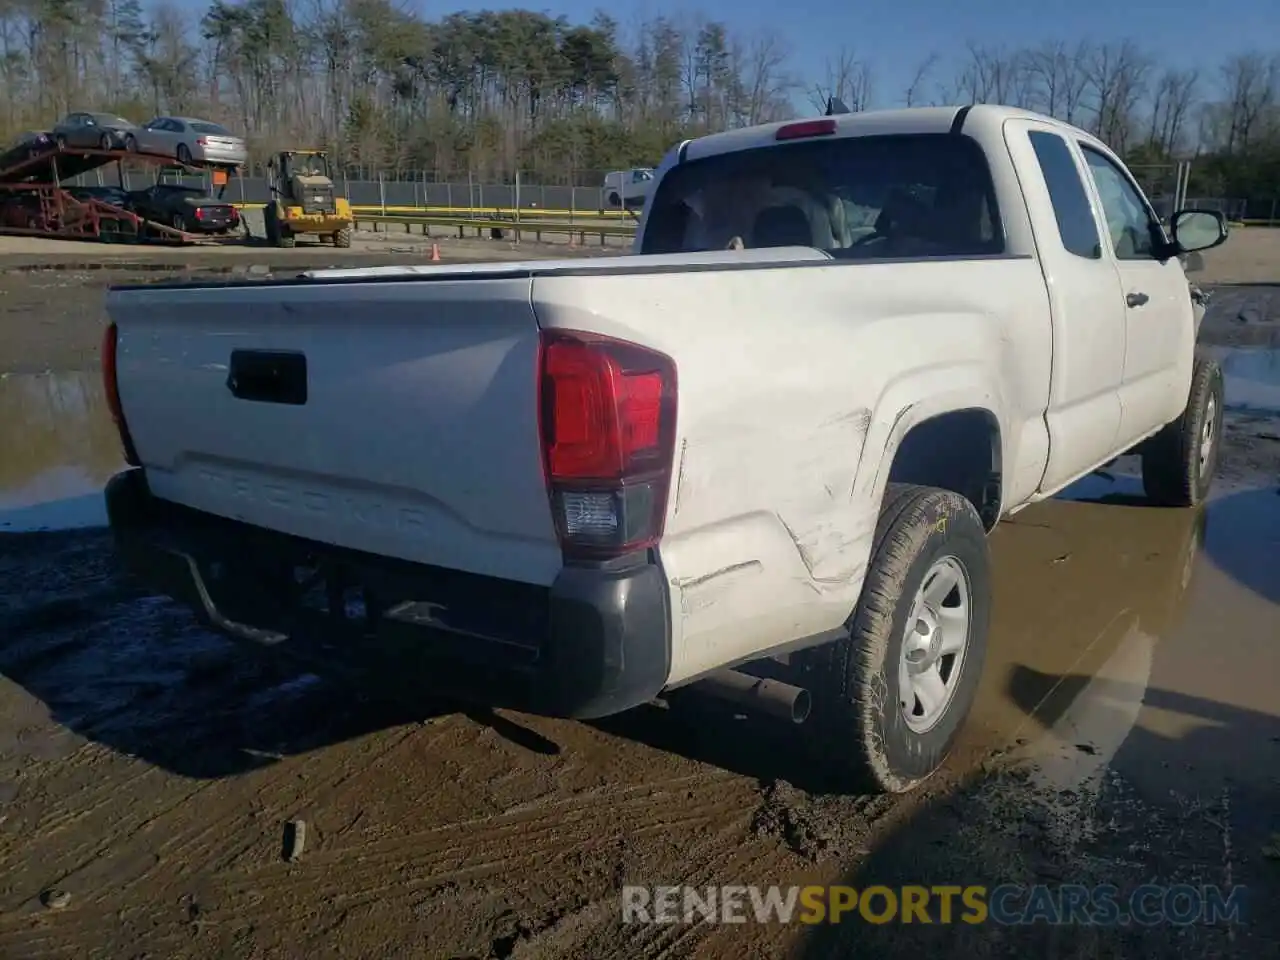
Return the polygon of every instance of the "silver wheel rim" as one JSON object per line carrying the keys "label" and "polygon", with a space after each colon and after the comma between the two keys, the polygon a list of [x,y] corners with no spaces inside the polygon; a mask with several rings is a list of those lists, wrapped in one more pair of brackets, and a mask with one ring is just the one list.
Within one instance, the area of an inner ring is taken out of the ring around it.
{"label": "silver wheel rim", "polygon": [[959,683],[970,637],[972,591],[966,570],[958,559],[948,556],[935,561],[926,574],[914,600],[903,639],[899,670],[899,703],[906,725],[916,734],[925,734],[936,726],[947,712]]}
{"label": "silver wheel rim", "polygon": [[1202,475],[1206,471],[1210,461],[1216,438],[1216,396],[1210,395],[1205,410],[1201,430],[1199,453],[1199,463]]}

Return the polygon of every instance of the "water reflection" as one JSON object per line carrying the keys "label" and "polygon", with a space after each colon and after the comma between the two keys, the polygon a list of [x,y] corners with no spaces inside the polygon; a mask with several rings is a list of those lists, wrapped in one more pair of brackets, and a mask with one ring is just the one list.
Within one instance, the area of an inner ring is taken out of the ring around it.
{"label": "water reflection", "polygon": [[108,477],[123,465],[119,442],[106,407],[102,383],[97,374],[71,373],[35,375],[12,375],[0,379],[0,475],[0,533],[99,525],[107,521],[100,491]]}
{"label": "water reflection", "polygon": [[1228,406],[1239,410],[1274,413],[1280,413],[1280,349],[1260,347],[1216,347],[1208,351],[1220,361],[1224,368],[1226,401]]}

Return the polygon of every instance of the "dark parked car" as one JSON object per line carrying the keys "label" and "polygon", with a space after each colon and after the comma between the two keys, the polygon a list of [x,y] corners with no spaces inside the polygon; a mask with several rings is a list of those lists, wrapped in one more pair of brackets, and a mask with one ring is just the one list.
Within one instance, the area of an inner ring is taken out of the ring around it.
{"label": "dark parked car", "polygon": [[6,170],[19,165],[36,156],[54,147],[54,140],[51,133],[38,131],[29,131],[20,135],[12,147],[0,155],[0,171]]}
{"label": "dark parked car", "polygon": [[59,146],[86,149],[116,150],[125,148],[125,142],[129,132],[138,130],[137,125],[126,119],[112,114],[102,113],[72,112],[54,126],[52,134]]}
{"label": "dark parked car", "polygon": [[0,225],[10,228],[37,230],[49,229],[52,225],[46,217],[45,209],[40,196],[34,192],[6,192],[0,193]]}
{"label": "dark parked car", "polygon": [[69,188],[67,192],[76,199],[82,201],[95,200],[121,208],[129,209],[131,205],[130,192],[119,187],[103,186]]}
{"label": "dark parked car", "polygon": [[158,184],[144,190],[131,192],[129,196],[132,210],[141,217],[185,232],[200,233],[225,233],[240,226],[240,219],[235,207],[211,197],[202,189],[170,184]]}

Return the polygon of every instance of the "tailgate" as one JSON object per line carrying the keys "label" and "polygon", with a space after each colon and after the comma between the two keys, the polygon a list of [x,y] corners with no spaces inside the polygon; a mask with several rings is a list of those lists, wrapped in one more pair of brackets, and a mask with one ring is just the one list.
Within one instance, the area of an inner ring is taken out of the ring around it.
{"label": "tailgate", "polygon": [[405,282],[289,282],[199,287],[183,285],[122,288],[108,294],[108,313],[119,326],[118,379],[124,415],[153,492],[162,498],[255,525],[371,553],[538,584],[551,584],[562,565],[543,476],[537,412],[538,330],[530,304],[530,278],[507,275],[447,275]]}

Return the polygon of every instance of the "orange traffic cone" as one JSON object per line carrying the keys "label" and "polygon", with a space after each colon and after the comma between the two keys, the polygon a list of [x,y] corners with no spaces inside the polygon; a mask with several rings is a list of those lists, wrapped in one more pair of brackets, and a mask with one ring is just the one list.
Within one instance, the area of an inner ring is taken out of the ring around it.
{"label": "orange traffic cone", "polygon": [[441,259],[439,247],[438,243],[433,243],[431,251],[431,262],[439,262]]}

